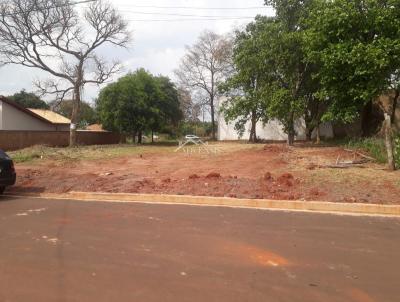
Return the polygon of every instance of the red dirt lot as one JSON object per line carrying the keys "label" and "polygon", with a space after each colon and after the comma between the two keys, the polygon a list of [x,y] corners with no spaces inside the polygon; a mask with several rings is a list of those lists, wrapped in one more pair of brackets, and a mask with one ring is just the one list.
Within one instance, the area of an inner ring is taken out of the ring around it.
{"label": "red dirt lot", "polygon": [[338,161],[363,159],[338,147],[320,147],[299,145],[289,148],[282,144],[261,145],[221,144],[221,151],[215,155],[199,154],[174,153],[172,148],[169,152],[134,153],[104,160],[59,161],[46,158],[30,164],[17,164],[16,169],[18,174],[17,185],[8,190],[13,193],[65,193],[71,191],[146,193],[210,196],[222,196],[240,198],[254,198],[300,200],[313,200],[343,202],[400,204],[400,173],[386,171],[384,166],[372,163],[340,169],[328,167]]}

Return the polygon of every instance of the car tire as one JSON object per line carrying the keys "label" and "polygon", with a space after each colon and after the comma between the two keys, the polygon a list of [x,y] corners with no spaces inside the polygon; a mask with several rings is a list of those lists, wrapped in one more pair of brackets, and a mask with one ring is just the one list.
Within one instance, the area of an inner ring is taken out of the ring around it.
{"label": "car tire", "polygon": [[4,193],[5,189],[5,187],[4,186],[0,186],[0,195]]}

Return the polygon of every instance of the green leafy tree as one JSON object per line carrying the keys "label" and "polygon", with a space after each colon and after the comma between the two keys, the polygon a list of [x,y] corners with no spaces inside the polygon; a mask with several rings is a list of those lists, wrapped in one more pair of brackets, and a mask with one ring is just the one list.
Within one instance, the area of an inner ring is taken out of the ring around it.
{"label": "green leafy tree", "polygon": [[135,72],[125,76],[101,90],[97,103],[97,109],[100,121],[105,129],[132,134],[134,140],[138,136],[138,143],[142,143],[142,135],[146,131],[157,131],[161,130],[163,126],[173,124],[178,122],[182,115],[179,109],[178,93],[172,82],[167,77],[155,77],[143,69],[140,69]]}
{"label": "green leafy tree", "polygon": [[[159,94],[158,98],[154,99],[151,105],[155,113],[150,121],[149,126],[152,134],[156,131],[176,132],[177,127],[179,122],[183,119],[183,114],[181,110],[179,96],[178,91],[175,85],[168,77],[163,76],[159,76],[154,78],[159,90]],[[152,139],[153,141],[153,134]]]}
{"label": "green leafy tree", "polygon": [[[78,127],[80,129],[85,129],[89,125],[96,123],[98,119],[96,111],[88,102],[82,101],[80,106],[79,119],[78,117],[79,122]],[[55,101],[51,105],[54,111],[68,118],[71,116],[73,108],[73,100],[65,100],[60,102]]]}
{"label": "green leafy tree", "polygon": [[329,109],[325,115],[325,119],[334,119],[348,122],[353,120],[359,113],[361,108],[376,97],[392,89],[396,92],[393,102],[385,112],[386,119],[385,123],[386,143],[390,170],[395,168],[391,130],[391,118],[399,97],[400,43],[400,0],[357,0],[353,1],[339,0],[330,1],[316,0],[307,22],[308,28],[306,36],[309,62],[317,63],[320,67],[316,75],[319,79],[321,84],[320,94],[324,97],[330,99]]}
{"label": "green leafy tree", "polygon": [[244,133],[246,124],[249,120],[251,125],[249,141],[256,142],[257,138],[256,129],[257,122],[261,120],[265,122],[268,120],[265,114],[265,103],[262,97],[261,89],[268,74],[268,70],[266,67],[262,53],[262,43],[259,32],[263,29],[264,22],[274,22],[266,18],[259,17],[256,21],[249,24],[245,30],[236,32],[236,37],[233,52],[233,60],[235,72],[220,88],[227,95],[227,100],[221,104],[221,112],[224,116],[227,122],[235,121],[235,128],[239,133],[241,137]]}
{"label": "green leafy tree", "polygon": [[42,109],[49,109],[49,105],[38,97],[38,96],[33,93],[29,93],[24,90],[21,90],[21,91],[10,96],[8,98],[25,108]]}
{"label": "green leafy tree", "polygon": [[266,115],[281,121],[288,136],[288,144],[293,145],[295,136],[295,121],[304,117],[304,113],[308,110],[309,102],[314,102],[318,101],[314,93],[315,86],[312,77],[315,66],[307,61],[305,56],[304,41],[305,25],[303,21],[308,15],[310,5],[312,1],[307,1],[293,0],[289,1],[279,0],[267,0],[265,4],[274,6],[276,13],[276,19],[272,22],[265,22],[263,31],[260,34],[260,39],[264,42],[262,50],[263,60],[263,64],[268,67],[268,73],[269,78],[266,82],[263,88],[263,97],[266,102]]}

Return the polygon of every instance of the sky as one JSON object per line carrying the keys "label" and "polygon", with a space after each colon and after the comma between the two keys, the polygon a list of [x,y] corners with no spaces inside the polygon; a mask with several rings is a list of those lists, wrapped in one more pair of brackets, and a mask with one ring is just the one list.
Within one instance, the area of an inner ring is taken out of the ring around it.
{"label": "sky", "polygon": [[[120,49],[109,46],[104,47],[98,51],[103,57],[111,61],[116,60],[122,63],[123,68],[120,73],[115,76],[113,81],[127,73],[142,67],[156,75],[160,74],[174,78],[173,71],[179,66],[179,62],[185,52],[185,46],[191,46],[205,29],[221,34],[229,33],[236,28],[241,28],[251,21],[257,15],[273,15],[273,10],[263,5],[264,0],[182,0],[109,0],[128,22],[133,37],[132,42],[128,49]],[[15,65],[0,66],[0,95],[11,95],[23,89],[29,92],[36,92],[32,84],[35,80],[48,78],[47,74],[38,70]],[[83,99],[91,103],[97,96],[101,87],[95,86],[84,86]],[[83,10],[87,4],[79,4],[76,8]],[[169,20],[167,21],[155,21],[157,20]]]}

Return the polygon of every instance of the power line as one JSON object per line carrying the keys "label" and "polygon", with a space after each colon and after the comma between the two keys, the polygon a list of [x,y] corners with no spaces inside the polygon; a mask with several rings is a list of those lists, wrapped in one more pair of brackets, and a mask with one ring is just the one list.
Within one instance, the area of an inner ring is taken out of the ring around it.
{"label": "power line", "polygon": [[174,19],[126,19],[126,21],[137,22],[173,22],[192,21],[217,21],[236,20],[245,20],[254,19],[254,17],[234,17],[232,18],[228,17],[226,18],[200,18],[196,19],[192,18]]}
{"label": "power line", "polygon": [[264,6],[244,7],[204,7],[184,6],[159,6],[139,5],[121,5],[126,7],[147,8],[168,9],[188,9],[195,10],[193,9],[200,10],[247,10],[260,9],[264,9],[269,7],[271,6]]}
{"label": "power line", "polygon": [[190,17],[209,18],[223,18],[227,17],[238,18],[243,18],[241,17],[248,18],[254,18],[251,16],[242,16],[216,15],[202,15],[188,14],[170,13],[150,12],[137,11],[125,10],[118,9],[119,12],[131,13],[132,14],[151,15],[171,16]]}
{"label": "power line", "polygon": [[[78,1],[72,1],[64,4],[51,6],[44,8],[45,9],[53,9],[70,6],[71,5],[75,5],[84,4],[92,2],[96,2],[99,0],[82,0]],[[20,12],[16,11],[18,12],[4,14],[0,14],[0,16],[13,16],[25,13],[27,12],[19,11]],[[35,10],[31,10],[28,12],[32,12],[41,11],[41,9],[37,9]]]}

